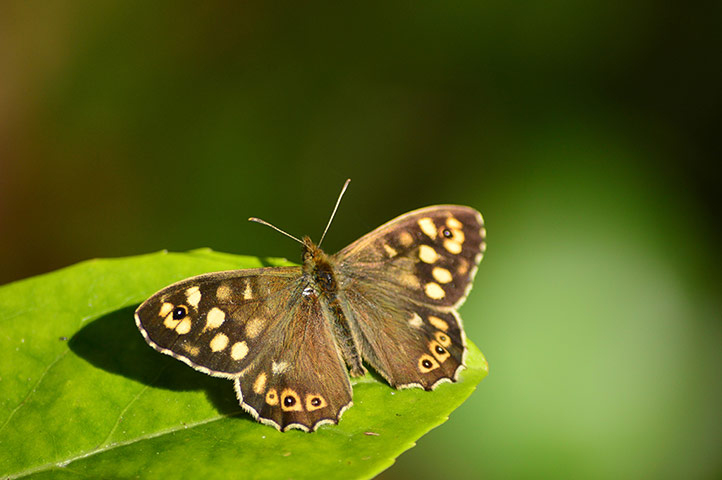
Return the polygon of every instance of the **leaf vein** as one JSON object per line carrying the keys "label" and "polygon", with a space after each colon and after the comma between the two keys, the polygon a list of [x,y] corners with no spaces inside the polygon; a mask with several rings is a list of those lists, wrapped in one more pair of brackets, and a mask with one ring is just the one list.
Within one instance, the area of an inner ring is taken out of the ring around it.
{"label": "leaf vein", "polygon": [[65,350],[59,355],[47,366],[33,386],[32,386],[27,394],[23,400],[11,411],[6,420],[0,428],[0,433],[2,433],[14,416],[20,409],[22,407],[26,405],[32,394],[36,392],[37,388],[54,365],[58,363],[61,359],[65,357],[70,350]]}
{"label": "leaf vein", "polygon": [[238,415],[238,412],[232,414],[222,415],[204,420],[191,424],[182,424],[162,431],[151,433],[122,442],[106,445],[65,460],[57,462],[51,462],[16,473],[8,476],[7,479],[12,480],[40,472],[57,468],[63,469],[74,462],[90,457],[94,455],[129,445],[134,443],[152,439],[179,431],[202,426],[209,423]]}
{"label": "leaf vein", "polygon": [[100,446],[106,445],[117,429],[123,419],[124,415],[127,411],[140,397],[144,393],[149,389],[148,385],[144,385],[139,391],[127,404],[120,412],[116,421],[113,426],[104,440],[99,443],[99,447]]}

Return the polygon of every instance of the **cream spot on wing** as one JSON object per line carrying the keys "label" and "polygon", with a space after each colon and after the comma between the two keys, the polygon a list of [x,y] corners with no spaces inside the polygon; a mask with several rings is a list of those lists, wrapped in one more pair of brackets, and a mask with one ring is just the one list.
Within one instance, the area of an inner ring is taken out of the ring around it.
{"label": "cream spot on wing", "polygon": [[451,253],[454,254],[459,254],[462,250],[462,244],[451,239],[446,239],[443,244],[445,249]]}
{"label": "cream spot on wing", "polygon": [[432,271],[432,275],[436,281],[442,284],[446,284],[452,282],[453,278],[449,270],[441,267],[434,267]]}
{"label": "cream spot on wing", "polygon": [[273,388],[271,388],[267,393],[265,399],[265,400],[268,405],[274,406],[278,404],[279,400],[277,391]]}
{"label": "cream spot on wing", "polygon": [[486,246],[487,248],[486,242],[482,242],[480,246],[480,250],[481,252],[485,252],[486,250]]}
{"label": "cream spot on wing", "polygon": [[274,374],[278,374],[283,373],[287,370],[289,366],[288,362],[283,361],[277,362],[273,361],[275,362],[272,362],[272,373]]}
{"label": "cream spot on wing", "polygon": [[415,311],[408,321],[409,325],[413,327],[418,328],[422,326],[422,319]]}
{"label": "cream spot on wing", "polygon": [[457,268],[457,273],[461,276],[463,277],[468,271],[468,267],[469,267],[468,261],[463,258],[459,258],[459,265]]}
{"label": "cream spot on wing", "polygon": [[186,352],[192,356],[196,356],[198,355],[200,351],[199,347],[187,344],[183,344],[182,347]]}
{"label": "cream spot on wing", "polygon": [[172,313],[169,313],[164,320],[164,326],[169,329],[175,329],[178,325],[180,323],[180,319],[176,321],[173,317]]}
{"label": "cream spot on wing", "polygon": [[189,304],[195,308],[197,308],[199,303],[201,299],[201,293],[198,286],[194,286],[187,289],[185,292],[187,299],[188,304]]}
{"label": "cream spot on wing", "polygon": [[451,229],[452,234],[453,236],[451,239],[456,242],[460,243],[464,243],[465,239],[465,235],[462,230],[456,229]]}
{"label": "cream spot on wing", "polygon": [[390,258],[391,258],[395,257],[398,253],[394,248],[389,245],[385,243],[384,242],[383,247],[384,249]]}
{"label": "cream spot on wing", "polygon": [[410,233],[406,231],[402,231],[399,235],[399,242],[402,246],[406,247],[410,246],[413,242],[413,238],[411,234]]}
{"label": "cream spot on wing", "polygon": [[399,275],[399,279],[402,285],[411,288],[420,288],[420,283],[418,277],[411,273],[403,273]]}
{"label": "cream spot on wing", "polygon": [[241,341],[243,342],[238,342],[234,343],[231,349],[231,355],[232,359],[238,361],[243,359],[248,354],[249,349],[245,341]]}
{"label": "cream spot on wing", "polygon": [[449,228],[456,229],[460,229],[464,226],[463,225],[459,220],[454,217],[449,217],[446,222],[446,224]]}
{"label": "cream spot on wing", "polygon": [[232,290],[230,286],[226,284],[221,284],[217,289],[216,296],[219,301],[226,302],[229,300],[232,294]]}
{"label": "cream spot on wing", "polygon": [[170,302],[166,302],[161,305],[159,312],[159,316],[164,317],[165,317],[171,312],[173,308],[173,304],[169,303]]}
{"label": "cream spot on wing", "polygon": [[172,330],[176,328],[182,320],[186,318],[188,313],[188,309],[185,305],[181,305],[176,308],[182,312],[183,316],[179,319],[174,318],[174,312],[172,311],[168,313],[163,322],[165,327]]}
{"label": "cream spot on wing", "polygon": [[219,327],[224,323],[225,319],[225,313],[217,307],[214,307],[207,313],[206,323],[205,330],[215,329]]}
{"label": "cream spot on wing", "polygon": [[424,287],[426,295],[430,298],[435,300],[439,300],[445,297],[445,292],[442,287],[438,284],[434,282],[429,282]]}
{"label": "cream spot on wing", "polygon": [[253,293],[251,288],[250,281],[249,280],[246,284],[243,294],[243,298],[246,300],[252,299],[253,297]]}
{"label": "cream spot on wing", "polygon": [[263,328],[266,320],[262,317],[252,317],[247,323],[245,327],[246,335],[252,339],[257,337],[261,332]]}
{"label": "cream spot on wing", "polygon": [[428,217],[425,217],[418,220],[418,224],[422,231],[426,235],[433,240],[435,240],[437,235],[437,230],[435,225],[432,219]]}
{"label": "cream spot on wing", "polygon": [[265,391],[266,381],[266,374],[267,373],[263,372],[259,374],[254,382],[253,386],[253,390],[256,394],[260,395],[261,394]]}
{"label": "cream spot on wing", "polygon": [[481,238],[486,238],[486,232],[487,234],[485,227],[481,227],[480,230],[480,234]]}
{"label": "cream spot on wing", "polygon": [[190,318],[186,317],[182,319],[178,325],[175,330],[179,335],[183,335],[188,333],[191,329],[192,325]]}
{"label": "cream spot on wing", "polygon": [[447,331],[449,327],[448,323],[440,318],[435,316],[429,316],[428,319],[429,323],[436,328],[440,330]]}
{"label": "cream spot on wing", "polygon": [[229,340],[227,336],[222,333],[217,333],[210,342],[210,347],[213,352],[216,352],[224,350],[228,344]]}
{"label": "cream spot on wing", "polygon": [[435,263],[439,257],[438,253],[435,251],[433,247],[426,245],[421,245],[419,248],[419,257],[424,263],[431,264]]}

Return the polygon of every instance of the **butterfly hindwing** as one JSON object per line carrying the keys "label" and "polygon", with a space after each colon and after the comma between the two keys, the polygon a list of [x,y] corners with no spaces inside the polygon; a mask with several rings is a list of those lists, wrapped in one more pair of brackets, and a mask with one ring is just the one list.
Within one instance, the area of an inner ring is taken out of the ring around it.
{"label": "butterfly hindwing", "polygon": [[382,294],[374,297],[374,303],[354,289],[344,295],[345,307],[355,321],[363,358],[395,388],[418,387],[431,390],[444,381],[455,381],[464,362],[465,352],[465,339],[458,315],[453,309],[444,311],[408,302],[399,302],[397,296],[393,307],[387,308],[393,296]]}
{"label": "butterfly hindwing", "polygon": [[254,362],[235,381],[236,392],[244,408],[263,423],[270,424],[283,431],[295,427],[311,432],[324,423],[337,423],[341,415],[352,404],[352,392],[346,368],[340,356],[328,325],[331,320],[326,306],[316,297],[297,291],[289,300],[288,310],[267,334],[269,340]]}

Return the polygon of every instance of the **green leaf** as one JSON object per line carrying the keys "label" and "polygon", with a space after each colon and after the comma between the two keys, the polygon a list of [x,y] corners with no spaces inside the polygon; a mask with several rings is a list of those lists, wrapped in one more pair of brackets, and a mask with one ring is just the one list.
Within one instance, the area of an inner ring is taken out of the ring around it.
{"label": "green leaf", "polygon": [[0,477],[21,478],[133,477],[154,478],[222,478],[248,476],[258,478],[369,478],[390,466],[396,458],[426,432],[444,422],[451,411],[461,404],[488,372],[487,362],[477,348],[469,342],[468,366],[458,383],[441,385],[432,393],[416,389],[396,391],[371,374],[354,381],[354,406],[345,413],[339,425],[326,425],[313,434],[296,431],[282,433],[255,422],[240,409],[229,381],[204,375],[148,347],[134,325],[133,312],[137,305],[160,288],[175,281],[204,272],[285,264],[282,260],[234,256],[203,249],[180,254],[164,252],[128,258],[91,260],[51,273],[0,287],[0,449]]}

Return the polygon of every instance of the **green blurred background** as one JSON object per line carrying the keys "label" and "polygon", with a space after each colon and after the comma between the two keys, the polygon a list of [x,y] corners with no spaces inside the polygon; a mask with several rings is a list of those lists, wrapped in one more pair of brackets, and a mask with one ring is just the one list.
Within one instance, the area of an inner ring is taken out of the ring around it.
{"label": "green blurred background", "polygon": [[433,203],[460,203],[477,207],[486,218],[490,245],[463,313],[468,335],[488,357],[491,373],[464,405],[381,476],[386,478],[716,478],[722,474],[721,303],[719,189],[721,78],[719,69],[721,3],[603,2],[442,3],[413,6],[408,2],[348,5],[236,2],[2,2],[0,13],[0,284],[88,259],[208,246],[221,251],[299,259],[298,244],[245,220],[255,214],[297,235],[319,236],[345,178],[353,180],[324,246],[332,252],[400,213]]}

